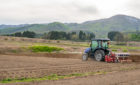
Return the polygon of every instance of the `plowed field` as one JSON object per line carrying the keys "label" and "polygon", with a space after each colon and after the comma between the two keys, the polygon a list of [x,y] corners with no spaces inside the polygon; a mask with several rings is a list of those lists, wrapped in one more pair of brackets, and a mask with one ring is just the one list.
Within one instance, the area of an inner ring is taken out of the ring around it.
{"label": "plowed field", "polygon": [[120,64],[122,63],[112,63],[98,62],[91,59],[92,60],[84,61],[80,60],[82,59],[65,58],[52,58],[44,57],[20,56],[1,55],[0,55],[0,80],[8,78],[27,78],[38,77],[42,77],[46,75],[56,74],[63,75],[75,73],[95,72],[100,71],[116,71],[134,68],[140,68],[140,64],[138,63]]}

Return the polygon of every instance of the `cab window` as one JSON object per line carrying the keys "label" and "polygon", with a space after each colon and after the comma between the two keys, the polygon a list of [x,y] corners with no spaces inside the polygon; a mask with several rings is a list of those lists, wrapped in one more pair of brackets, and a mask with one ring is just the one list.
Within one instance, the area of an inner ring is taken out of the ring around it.
{"label": "cab window", "polygon": [[98,42],[96,41],[92,41],[92,46],[90,47],[95,48],[98,46]]}
{"label": "cab window", "polygon": [[105,41],[102,42],[102,47],[107,48],[108,47],[108,43]]}

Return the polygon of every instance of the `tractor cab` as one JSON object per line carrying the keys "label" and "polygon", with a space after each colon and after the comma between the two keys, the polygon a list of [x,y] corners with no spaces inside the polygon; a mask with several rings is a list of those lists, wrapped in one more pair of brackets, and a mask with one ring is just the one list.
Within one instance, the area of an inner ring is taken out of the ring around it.
{"label": "tractor cab", "polygon": [[109,47],[109,41],[111,40],[107,39],[93,39],[91,42],[90,47],[92,51],[99,50],[97,49],[107,50]]}
{"label": "tractor cab", "polygon": [[111,40],[107,39],[92,39],[91,41],[90,48],[87,48],[84,53],[83,58],[83,60],[85,60],[89,57],[93,57],[96,61],[103,61],[105,58],[105,54],[106,56],[109,52],[108,47],[109,49],[109,41]]}

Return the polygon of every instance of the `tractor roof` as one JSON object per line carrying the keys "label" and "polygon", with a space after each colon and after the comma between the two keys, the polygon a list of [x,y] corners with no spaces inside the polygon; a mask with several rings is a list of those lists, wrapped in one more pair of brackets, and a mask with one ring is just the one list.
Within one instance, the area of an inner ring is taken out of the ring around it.
{"label": "tractor roof", "polygon": [[110,39],[100,38],[98,39],[92,39],[92,41],[110,41]]}

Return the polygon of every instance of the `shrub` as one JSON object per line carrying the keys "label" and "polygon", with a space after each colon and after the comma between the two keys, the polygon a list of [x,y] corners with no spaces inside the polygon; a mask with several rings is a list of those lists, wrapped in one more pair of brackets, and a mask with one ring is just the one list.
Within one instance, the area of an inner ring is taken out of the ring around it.
{"label": "shrub", "polygon": [[33,47],[28,47],[34,52],[50,52],[63,50],[63,48],[54,47],[44,46],[31,46]]}
{"label": "shrub", "polygon": [[123,49],[123,52],[128,52],[128,50],[127,49]]}
{"label": "shrub", "polygon": [[112,49],[113,52],[117,52],[117,49]]}

